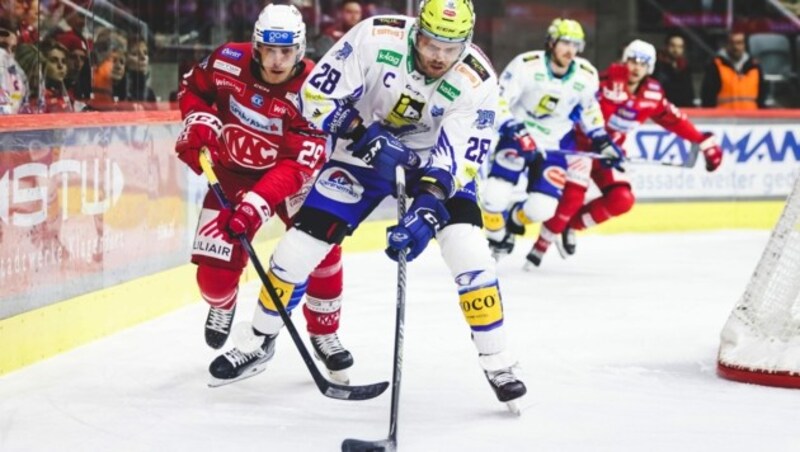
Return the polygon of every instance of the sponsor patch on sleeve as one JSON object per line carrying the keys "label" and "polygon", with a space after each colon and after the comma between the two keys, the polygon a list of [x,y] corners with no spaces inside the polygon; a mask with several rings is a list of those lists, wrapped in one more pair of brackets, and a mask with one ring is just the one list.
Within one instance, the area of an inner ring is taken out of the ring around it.
{"label": "sponsor patch on sleeve", "polygon": [[464,58],[463,62],[477,74],[481,79],[481,80],[486,81],[491,75],[488,69],[476,58],[472,55],[468,55]]}
{"label": "sponsor patch on sleeve", "polygon": [[396,28],[405,28],[406,22],[404,19],[393,18],[387,17],[381,17],[373,19],[373,26],[386,26]]}

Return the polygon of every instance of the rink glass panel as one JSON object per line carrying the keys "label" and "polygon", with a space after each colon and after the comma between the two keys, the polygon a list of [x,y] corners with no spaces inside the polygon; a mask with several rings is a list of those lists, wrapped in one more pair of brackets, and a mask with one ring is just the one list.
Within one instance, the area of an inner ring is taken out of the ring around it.
{"label": "rink glass panel", "polygon": [[188,172],[173,155],[174,139],[179,130],[179,124],[153,124],[137,125],[122,124],[110,126],[0,132],[0,288],[0,319],[177,266],[186,262],[189,255],[189,237],[193,230],[194,215],[188,216],[188,209],[196,210],[197,192],[190,194]]}

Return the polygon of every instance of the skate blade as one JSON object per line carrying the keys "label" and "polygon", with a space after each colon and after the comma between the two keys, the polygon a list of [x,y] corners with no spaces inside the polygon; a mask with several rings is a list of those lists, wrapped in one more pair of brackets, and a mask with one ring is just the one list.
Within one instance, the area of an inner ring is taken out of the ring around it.
{"label": "skate blade", "polygon": [[336,383],[349,386],[350,382],[348,374],[346,370],[327,370],[328,373],[331,379]]}
{"label": "skate blade", "polygon": [[506,402],[506,406],[509,411],[513,414],[517,416],[521,416],[521,408],[518,402],[519,398],[514,400]]}
{"label": "skate blade", "polygon": [[527,262],[523,265],[523,270],[529,272],[533,272],[537,270],[538,266],[529,261],[525,261]]}
{"label": "skate blade", "polygon": [[253,377],[265,371],[267,367],[267,362],[263,362],[265,363],[256,364],[241,375],[235,378],[231,379],[219,379],[211,375],[208,382],[208,387],[214,388],[230,384],[249,378]]}
{"label": "skate blade", "polygon": [[558,252],[562,259],[567,259],[572,256],[570,255],[560,242],[556,242],[556,248]]}

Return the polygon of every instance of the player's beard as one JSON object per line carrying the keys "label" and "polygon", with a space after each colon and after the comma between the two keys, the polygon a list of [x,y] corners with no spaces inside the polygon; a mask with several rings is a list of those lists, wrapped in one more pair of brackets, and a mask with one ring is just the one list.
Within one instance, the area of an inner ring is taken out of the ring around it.
{"label": "player's beard", "polygon": [[424,75],[430,78],[437,79],[445,75],[453,66],[457,60],[457,59],[449,64],[440,60],[431,60],[425,61],[416,51],[415,53],[416,65]]}

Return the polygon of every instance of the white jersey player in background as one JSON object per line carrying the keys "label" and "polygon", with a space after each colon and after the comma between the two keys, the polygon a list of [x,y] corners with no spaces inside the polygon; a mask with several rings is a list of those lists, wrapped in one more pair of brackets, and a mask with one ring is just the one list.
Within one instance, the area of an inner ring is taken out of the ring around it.
{"label": "white jersey player in background", "polygon": [[[418,18],[397,15],[372,17],[356,25],[318,62],[301,91],[302,114],[318,127],[331,134],[336,142],[331,160],[326,164],[288,233],[280,240],[270,261],[269,277],[288,299],[331,248],[353,232],[377,205],[394,191],[396,164],[407,166],[407,190],[413,201],[406,216],[389,232],[388,256],[396,260],[400,250],[407,249],[409,262],[419,255],[435,235],[456,285],[459,301],[486,376],[498,399],[506,403],[525,395],[526,387],[514,374],[515,359],[507,349],[502,304],[493,260],[482,231],[481,215],[476,198],[474,177],[492,145],[498,96],[497,81],[489,62],[471,42],[475,18],[470,0],[424,0]],[[257,334],[270,339],[283,325],[278,317],[257,313],[252,325]],[[387,286],[395,285],[393,275],[386,275]]]}
{"label": "white jersey player in background", "polygon": [[[603,116],[595,96],[599,84],[597,70],[585,59],[576,55],[584,49],[585,37],[581,24],[573,20],[557,18],[549,25],[545,51],[531,51],[520,54],[509,63],[500,77],[501,115],[498,119],[500,138],[494,156],[494,161],[483,189],[481,198],[488,240],[496,258],[512,252],[515,236],[524,233],[525,225],[546,220],[554,215],[568,172],[585,173],[578,171],[581,165],[591,166],[591,160],[545,152],[549,149],[575,149],[574,127],[576,122],[592,140],[595,151],[618,161],[622,154],[605,132]],[[513,190],[524,170],[528,171],[527,198],[512,205]]]}

